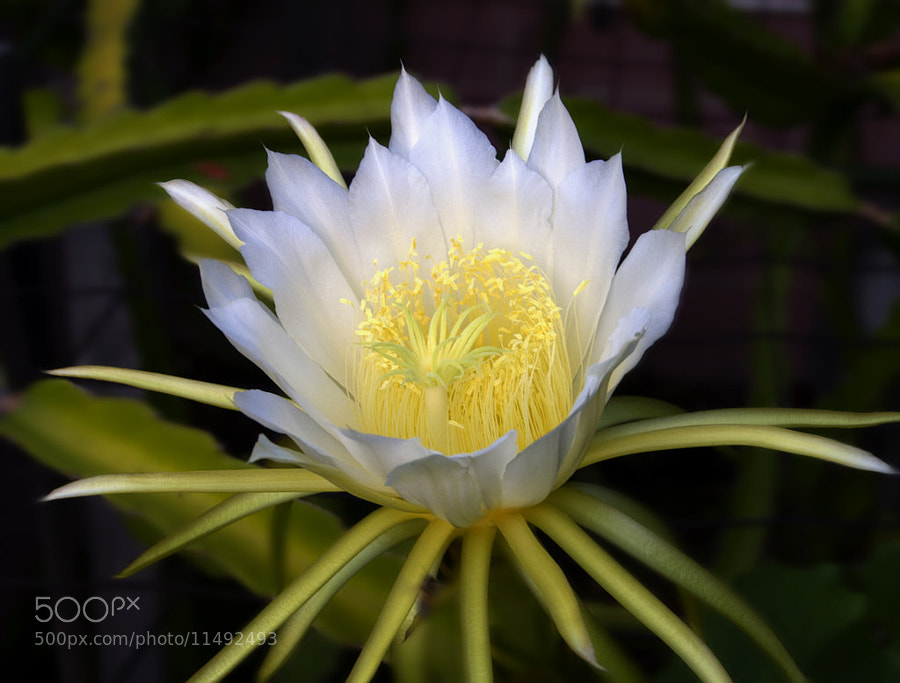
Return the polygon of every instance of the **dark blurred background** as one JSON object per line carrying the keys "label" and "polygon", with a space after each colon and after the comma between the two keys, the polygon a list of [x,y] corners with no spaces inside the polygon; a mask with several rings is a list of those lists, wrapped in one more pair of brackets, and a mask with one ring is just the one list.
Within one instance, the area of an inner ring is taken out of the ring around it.
{"label": "dark blurred background", "polygon": [[[900,410],[900,221],[900,6],[892,0],[583,1],[519,0],[337,0],[178,0],[115,2],[5,0],[0,11],[0,144],[24,148],[60,125],[90,128],[126,109],[149,110],[195,89],[220,93],[260,79],[286,84],[336,71],[362,79],[406,68],[420,79],[437,84],[503,147],[512,131],[499,104],[521,89],[527,71],[541,52],[551,61],[563,96],[600,102],[608,126],[593,138],[688,128],[720,140],[748,116],[742,139],[777,154],[782,169],[801,159],[798,178],[810,168],[830,172],[853,200],[841,206],[824,189],[804,196],[757,166],[759,192],[738,193],[689,255],[688,277],[676,323],[617,392],[651,396],[691,409],[761,405],[867,410]],[[900,575],[897,480],[767,453],[699,451],[638,456],[606,464],[587,475],[637,499],[663,517],[684,550],[764,602],[758,605],[822,680],[893,680],[900,675],[900,630],[888,607],[899,603],[887,577]],[[43,369],[88,363],[137,367],[239,386],[257,386],[260,380],[205,320],[195,268],[178,254],[184,248],[155,196],[113,216],[28,233],[19,222],[0,255],[0,318],[4,407],[10,410]],[[36,596],[123,594],[112,576],[142,550],[103,501],[34,502],[65,479],[3,440],[0,606],[4,637],[0,649],[8,680],[153,681],[184,678],[216,649],[151,648],[138,651],[34,646]],[[210,578],[184,559],[171,558],[125,584],[147,607],[131,618],[135,629],[237,629],[264,604],[228,578]],[[82,59],[92,31],[103,26],[103,11],[126,17],[124,77],[119,100],[91,111]],[[663,137],[659,159],[630,164],[628,143],[623,147],[633,235],[650,227],[684,184]],[[245,458],[257,435],[253,424],[208,408],[147,396],[167,419],[208,429],[230,454]],[[236,204],[266,207],[263,139],[257,138],[256,178],[229,182],[229,164],[206,151],[190,160],[199,180],[227,186]],[[292,671],[300,681],[339,681],[348,669],[346,651],[317,636]],[[897,428],[840,433],[900,468]],[[646,663],[647,680],[681,680],[664,649],[625,630]],[[833,627],[809,645],[803,620],[831,594],[840,614],[823,617]],[[0,233],[22,186],[9,168],[0,179]],[[822,587],[792,609],[783,608],[798,585]],[[589,154],[614,153],[622,143],[586,144]],[[104,395],[141,396],[139,392],[92,384]],[[535,673],[533,680],[566,680],[551,671]],[[735,680],[768,680],[749,669]],[[354,131],[361,156],[367,127]],[[381,118],[368,127],[377,136],[386,134]],[[284,136],[278,150],[296,151]]]}

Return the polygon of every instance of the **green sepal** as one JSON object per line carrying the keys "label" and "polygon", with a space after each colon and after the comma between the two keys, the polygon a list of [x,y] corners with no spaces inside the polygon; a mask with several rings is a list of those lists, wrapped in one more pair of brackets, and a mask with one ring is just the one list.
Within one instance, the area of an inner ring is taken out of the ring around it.
{"label": "green sepal", "polygon": [[116,578],[123,578],[131,575],[162,559],[171,555],[206,536],[234,522],[260,510],[307,495],[311,493],[278,493],[261,492],[257,493],[241,493],[234,495],[210,509],[174,533],[149,548],[118,574]]}
{"label": "green sepal", "polygon": [[300,468],[267,469],[246,466],[240,469],[181,472],[161,472],[100,475],[74,481],[59,487],[44,497],[44,501],[86,496],[131,493],[164,493],[185,492],[208,493],[282,493],[307,494],[340,491],[340,488],[316,474]]}
{"label": "green sepal", "polygon": [[488,584],[492,549],[497,527],[486,525],[469,528],[463,537],[460,570],[460,621],[463,656],[467,683],[490,683],[493,679],[488,606]]}
{"label": "green sepal", "polygon": [[667,229],[685,208],[693,197],[703,190],[721,170],[725,168],[730,158],[737,140],[746,121],[746,116],[741,123],[723,142],[713,157],[683,192],[670,206],[664,213],[653,227],[654,230],[661,229]]}
{"label": "green sepal", "polygon": [[571,649],[584,660],[596,668],[604,668],[597,660],[588,629],[584,621],[579,600],[562,570],[530,530],[524,517],[520,514],[509,514],[497,518],[496,523],[527,583],[532,592],[556,625],[557,629]]}
{"label": "green sepal", "polygon": [[[663,404],[656,415],[647,414],[638,422],[633,421],[628,425],[606,433],[618,436],[643,432],[672,427],[725,424],[738,425],[755,425],[788,428],[860,428],[900,422],[900,412],[879,412],[863,413],[827,410],[755,407],[708,410],[686,413],[675,410],[668,414],[663,411],[664,402],[657,402]],[[647,402],[653,399],[642,399]]]}
{"label": "green sepal", "polygon": [[701,424],[640,431],[639,423],[609,428],[596,434],[581,463],[582,467],[601,461],[636,453],[708,446],[753,446],[808,456],[855,468],[884,473],[896,473],[894,469],[867,451],[820,436],[792,431],[784,428],[747,424]]}
{"label": "green sepal", "polygon": [[[398,543],[419,533],[424,523],[423,519],[410,514],[386,508],[380,508],[347,531],[300,576],[292,582],[280,593],[243,629],[243,633],[273,633],[293,614],[299,609],[345,567],[351,566],[347,573],[355,573],[359,568]],[[234,641],[218,653],[189,679],[189,683],[206,683],[220,680],[261,644],[266,641]]]}
{"label": "green sepal", "polygon": [[617,396],[613,395],[609,400],[604,408],[598,424],[598,430],[625,423],[680,414],[685,411],[674,404],[653,398],[629,396]]}
{"label": "green sepal", "polygon": [[789,680],[795,683],[802,683],[806,679],[778,638],[755,611],[716,577],[663,538],[613,507],[592,495],[594,487],[588,484],[572,483],[552,494],[548,501],[578,524],[588,529],[621,548],[676,584],[704,601],[735,623],[767,653],[781,668]]}
{"label": "green sepal", "polygon": [[574,522],[562,512],[549,504],[543,504],[526,510],[527,520],[542,530],[570,556],[587,571],[589,575],[615,599],[669,646],[694,672],[704,683],[731,683],[731,679],[716,657],[696,634],[664,604],[602,549]]}
{"label": "green sepal", "polygon": [[138,388],[167,394],[227,409],[237,410],[233,396],[241,389],[163,374],[131,369],[100,366],[77,366],[47,371],[54,376],[106,381],[122,384]]}
{"label": "green sepal", "polygon": [[447,522],[433,518],[413,546],[387,599],[375,625],[345,683],[368,683],[374,675],[418,597],[423,583],[439,562],[457,530]]}

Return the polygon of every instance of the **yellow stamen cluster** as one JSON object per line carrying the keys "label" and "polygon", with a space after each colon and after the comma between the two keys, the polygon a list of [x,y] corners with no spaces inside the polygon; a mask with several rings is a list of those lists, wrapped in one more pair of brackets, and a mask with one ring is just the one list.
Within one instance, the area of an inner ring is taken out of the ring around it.
{"label": "yellow stamen cluster", "polygon": [[352,384],[363,431],[400,438],[420,437],[426,447],[448,454],[471,452],[485,447],[511,430],[517,430],[519,448],[523,448],[563,421],[572,406],[572,380],[559,309],[547,278],[525,253],[517,256],[504,249],[484,249],[481,244],[466,252],[460,239],[454,239],[447,260],[436,264],[427,272],[420,263],[413,241],[408,258],[396,267],[377,271],[368,284],[357,331],[361,344],[358,364],[353,370]]}

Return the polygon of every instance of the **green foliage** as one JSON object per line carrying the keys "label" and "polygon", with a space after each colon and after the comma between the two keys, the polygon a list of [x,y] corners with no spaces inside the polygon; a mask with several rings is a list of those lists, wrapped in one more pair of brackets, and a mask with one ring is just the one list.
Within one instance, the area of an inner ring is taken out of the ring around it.
{"label": "green foliage", "polygon": [[[0,420],[0,434],[16,442],[44,464],[75,477],[122,472],[166,472],[235,469],[252,467],[223,453],[207,433],[167,422],[155,416],[147,406],[136,400],[92,397],[65,381],[51,380],[35,384],[23,397],[19,406]],[[280,589],[281,577],[295,578],[341,536],[345,528],[338,519],[318,507],[304,503],[292,504],[277,549],[272,547],[275,509],[269,508],[231,524],[194,545],[195,556],[210,570],[230,575],[258,594],[273,595]],[[340,641],[361,641],[369,631],[388,590],[397,565],[392,557],[383,557],[362,570],[331,603],[318,622],[323,631]],[[158,539],[176,532],[225,498],[220,494],[125,494],[108,497],[125,514],[141,519]]]}
{"label": "green foliage", "polygon": [[[897,628],[896,578],[900,573],[900,547],[895,543],[874,555],[861,572],[866,581],[857,585],[835,565],[825,564],[799,569],[773,564],[762,566],[748,573],[737,582],[737,589],[753,604],[782,639],[809,678],[820,683],[841,683],[851,680],[886,683],[900,679],[900,639]],[[761,658],[746,638],[720,618],[711,615],[704,627],[705,639],[733,674],[735,683],[750,683],[781,680],[773,667]],[[673,663],[654,683],[685,683],[694,679],[680,663]],[[887,638],[885,628],[891,629]]]}
{"label": "green foliage", "polygon": [[747,113],[754,120],[776,125],[786,125],[815,120],[842,100],[858,96],[853,85],[819,68],[794,45],[772,33],[751,17],[719,0],[629,0],[627,6],[638,25],[653,36],[666,40],[691,73],[701,79],[707,87],[725,100],[733,110]]}
{"label": "green foliage", "polygon": [[324,76],[285,87],[259,81],[216,96],[197,92],[183,95],[146,112],[125,111],[80,128],[58,128],[19,148],[0,148],[0,195],[5,210],[0,225],[0,248],[19,240],[56,234],[73,223],[119,215],[137,202],[159,200],[163,195],[154,183],[179,177],[205,184],[212,180],[238,188],[260,173],[264,145],[284,149],[300,147],[277,110],[299,111],[321,131],[342,167],[355,167],[362,155],[368,130],[375,134],[387,125],[395,76],[385,76],[358,83],[340,76]]}

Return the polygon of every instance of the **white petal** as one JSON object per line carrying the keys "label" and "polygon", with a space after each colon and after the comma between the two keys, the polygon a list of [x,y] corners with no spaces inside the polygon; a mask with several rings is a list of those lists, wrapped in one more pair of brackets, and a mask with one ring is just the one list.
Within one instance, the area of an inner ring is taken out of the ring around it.
{"label": "white petal", "polygon": [[362,467],[377,475],[383,483],[387,480],[391,471],[404,464],[427,457],[433,452],[424,447],[418,438],[404,439],[389,437],[349,430],[342,430],[338,436],[346,449]]}
{"label": "white petal", "polygon": [[398,468],[388,481],[388,485],[395,489],[405,500],[426,507],[437,516],[457,527],[464,528],[478,521],[483,515],[475,474],[470,459],[466,461],[450,458],[441,454],[432,454],[422,461]]}
{"label": "white petal", "polygon": [[[255,421],[272,430],[289,436],[304,451],[295,455],[300,465],[328,477],[329,470],[349,476],[355,481],[369,488],[384,491],[383,481],[360,465],[326,429],[285,398],[263,391],[253,390],[236,394],[235,403],[240,410]],[[254,448],[254,459],[267,456],[268,447],[263,443],[264,451],[257,455]],[[257,448],[261,447],[258,441]]]}
{"label": "white petal", "polygon": [[[620,154],[607,161],[595,161],[577,168],[559,184],[554,219],[553,285],[557,301],[566,314],[569,359],[575,364],[584,361],[618,264],[629,239],[626,211],[626,191]],[[572,295],[584,281],[588,282],[573,300]]]}
{"label": "white petal", "polygon": [[615,352],[610,342],[621,321],[630,315],[636,309],[644,309],[649,316],[644,335],[634,352],[614,371],[610,385],[610,392],[614,389],[623,375],[639,361],[645,350],[664,334],[670,325],[676,310],[683,282],[685,261],[684,246],[684,236],[679,233],[660,230],[648,232],[640,236],[617,272],[598,325],[591,363],[608,358]]}
{"label": "white petal", "polygon": [[408,159],[411,149],[418,141],[424,121],[431,115],[437,105],[436,100],[427,93],[419,81],[409,75],[403,68],[394,90],[391,108],[391,119],[392,133],[389,145],[391,151]]}
{"label": "white petal", "polygon": [[224,263],[209,259],[203,259],[198,262],[200,268],[203,291],[208,305],[212,308],[221,307],[237,299],[255,299],[253,291],[247,279],[234,271]]}
{"label": "white petal", "polygon": [[484,186],[484,203],[476,217],[473,245],[483,242],[486,248],[504,248],[515,254],[526,252],[539,261],[549,277],[551,270],[545,260],[550,251],[551,228],[549,219],[553,206],[553,191],[540,174],[528,168],[518,155],[510,150]]}
{"label": "white petal", "polygon": [[546,58],[542,54],[528,74],[511,147],[523,160],[528,160],[533,143],[539,115],[544,106],[553,94],[553,72]]}
{"label": "white petal", "polygon": [[235,209],[228,214],[236,233],[244,243],[241,253],[255,278],[272,292],[278,316],[283,326],[306,353],[337,381],[343,383],[347,372],[347,356],[357,324],[356,296],[322,240],[299,220],[285,213],[242,209]]}
{"label": "white petal", "polygon": [[348,208],[348,191],[336,183],[311,162],[302,156],[282,154],[269,151],[266,178],[275,211],[282,211],[294,216],[312,229],[325,244],[354,290],[359,296],[363,279],[359,251],[353,241],[349,225]]}
{"label": "white petal", "polygon": [[564,456],[568,451],[573,438],[571,424],[576,420],[567,420],[528,446],[507,464],[503,477],[503,507],[508,508],[526,507],[540,502],[552,491]]}
{"label": "white petal", "polygon": [[268,439],[265,435],[260,435],[247,462],[251,464],[265,460],[265,461],[298,466],[303,466],[308,461],[308,457],[296,449],[283,447],[275,444]]}
{"label": "white petal", "polygon": [[412,240],[416,240],[417,250],[422,256],[445,253],[447,246],[428,183],[420,171],[407,160],[370,139],[369,145],[350,188],[349,197],[350,220],[355,240],[369,267],[376,261],[379,269],[395,265],[408,258]]}
{"label": "white petal", "polygon": [[469,118],[442,98],[432,115],[425,121],[419,139],[410,151],[410,160],[425,176],[431,188],[432,196],[446,236],[462,238],[467,248],[472,247],[473,225],[480,207],[485,205],[485,184],[498,165],[495,151],[487,138]]}
{"label": "white petal", "polygon": [[732,166],[718,172],[706,187],[691,198],[685,207],[674,219],[667,229],[675,232],[686,233],[686,248],[689,249],[700,236],[709,222],[725,201],[734,185],[744,170],[744,167]]}
{"label": "white petal", "polygon": [[356,422],[355,410],[344,392],[297,344],[286,332],[267,308],[254,299],[241,298],[219,307],[209,309],[206,313],[211,320],[229,339],[235,347],[267,373],[310,417],[320,424],[330,424],[353,427]]}
{"label": "white petal", "polygon": [[588,371],[584,386],[567,418],[558,426],[529,445],[506,466],[503,478],[503,507],[514,508],[536,504],[544,499],[555,487],[568,479],[578,466],[594,432],[606,401],[606,384],[610,371],[628,354],[623,353],[604,364],[595,366]]}
{"label": "white petal", "polygon": [[224,240],[236,249],[240,247],[240,241],[233,232],[226,216],[227,211],[234,208],[233,205],[191,182],[184,180],[172,180],[159,184],[177,204],[192,214],[213,230]]}
{"label": "white petal", "polygon": [[474,453],[451,456],[435,453],[396,468],[386,481],[405,499],[426,507],[439,517],[460,528],[468,527],[483,517],[484,511],[494,508],[502,500],[502,484],[500,475],[507,462],[515,456],[517,449],[517,436],[515,432],[510,432],[487,448]]}
{"label": "white petal", "polygon": [[567,176],[585,163],[584,153],[575,124],[556,92],[546,103],[539,117],[533,145],[528,160],[528,165],[542,174],[554,188]]}
{"label": "white petal", "polygon": [[555,485],[560,485],[569,479],[580,465],[610,395],[610,385],[615,371],[636,349],[646,330],[646,326],[649,322],[649,314],[638,308],[638,313],[628,319],[626,325],[621,324],[613,336],[612,355],[604,361],[590,366],[586,372],[583,388],[576,400],[570,413],[563,425],[572,422],[572,436],[558,471]]}

